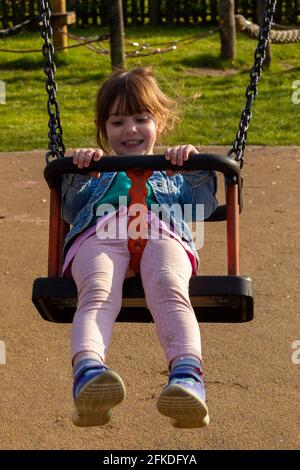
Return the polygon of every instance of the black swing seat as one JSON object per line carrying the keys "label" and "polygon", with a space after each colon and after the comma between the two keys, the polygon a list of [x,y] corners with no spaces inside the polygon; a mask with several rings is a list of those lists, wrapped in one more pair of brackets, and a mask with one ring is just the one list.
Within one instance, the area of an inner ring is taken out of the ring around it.
{"label": "black swing seat", "polygon": [[[249,277],[237,275],[220,275],[204,276],[200,275],[191,277],[189,288],[190,298],[198,321],[205,322],[218,322],[233,323],[250,321],[253,317],[253,309],[252,282]],[[191,155],[182,167],[176,167],[166,160],[163,155],[149,157],[141,156],[103,157],[99,162],[92,162],[89,168],[80,169],[74,165],[71,157],[62,158],[51,161],[46,167],[44,173],[45,178],[50,188],[59,187],[61,175],[72,173],[86,174],[92,171],[125,171],[131,168],[149,168],[162,171],[167,169],[178,170],[213,170],[223,173],[228,182],[232,182],[238,186],[239,202],[240,211],[242,206],[242,181],[239,163],[232,159],[215,154],[203,154],[199,155]],[[45,320],[58,323],[67,323],[72,322],[77,303],[77,289],[73,278],[49,277],[36,279],[33,285],[32,300],[39,313]],[[123,287],[123,302],[117,321],[122,322],[153,322],[152,317],[145,300],[143,287],[140,277],[136,276],[125,280]],[[212,215],[205,221],[213,221],[226,220],[227,214],[227,205],[218,207]]]}
{"label": "black swing seat", "polygon": [[[190,297],[198,322],[230,322],[234,323],[250,321],[253,317],[253,307],[252,282],[250,278],[245,276],[193,276],[190,281]],[[43,319],[58,323],[68,323],[72,322],[77,302],[77,291],[75,283],[72,278],[39,278],[34,281],[33,287],[32,300]],[[124,322],[148,323],[153,321],[151,314],[147,307],[144,296],[144,292],[140,277],[125,279],[123,290],[123,302],[117,321]]]}

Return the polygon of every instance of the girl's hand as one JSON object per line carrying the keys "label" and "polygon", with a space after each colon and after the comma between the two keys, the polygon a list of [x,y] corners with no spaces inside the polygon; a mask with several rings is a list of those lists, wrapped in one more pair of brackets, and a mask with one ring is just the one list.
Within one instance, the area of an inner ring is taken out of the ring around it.
{"label": "girl's hand", "polygon": [[[190,155],[199,153],[196,148],[192,145],[188,144],[189,145],[184,145],[166,148],[168,149],[165,152],[165,159],[170,160],[173,165],[175,165],[182,166],[185,161],[187,161]],[[169,176],[173,176],[176,172],[171,170],[166,170],[166,174]]]}
{"label": "girl's hand", "polygon": [[[78,149],[74,151],[73,156],[73,164],[78,166],[80,169],[89,167],[90,164],[92,160],[96,161],[100,160],[104,153],[101,149],[94,149],[90,148],[88,149]],[[90,176],[98,178],[100,177],[100,173],[96,171],[90,173]]]}

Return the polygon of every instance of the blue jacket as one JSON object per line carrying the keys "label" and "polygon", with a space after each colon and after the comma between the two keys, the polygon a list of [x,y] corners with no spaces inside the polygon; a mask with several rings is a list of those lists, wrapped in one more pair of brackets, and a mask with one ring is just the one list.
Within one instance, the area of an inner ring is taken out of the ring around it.
{"label": "blue jacket", "polygon": [[[171,224],[184,240],[189,243],[197,259],[199,260],[191,232],[186,222],[203,220],[203,211],[201,220],[196,210],[196,204],[204,204],[204,219],[208,218],[216,209],[218,204],[215,196],[216,192],[216,177],[214,172],[208,171],[195,171],[183,174],[177,173],[170,178],[164,171],[154,171],[148,182],[152,188],[159,205],[163,205],[164,210]],[[64,257],[71,243],[77,235],[94,223],[95,206],[109,189],[117,173],[113,172],[101,173],[100,179],[74,174],[70,174],[63,177],[62,188],[62,216],[72,227],[66,237],[63,252]],[[192,204],[192,220],[181,219],[184,211],[184,204]]]}

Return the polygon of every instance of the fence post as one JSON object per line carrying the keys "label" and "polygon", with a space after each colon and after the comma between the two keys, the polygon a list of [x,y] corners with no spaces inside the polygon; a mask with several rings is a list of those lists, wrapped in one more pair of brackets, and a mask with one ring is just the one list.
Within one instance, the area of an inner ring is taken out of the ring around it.
{"label": "fence post", "polygon": [[149,0],[149,14],[150,22],[152,25],[153,26],[157,26],[158,24],[158,4],[157,0]]}
{"label": "fence post", "polygon": [[234,60],[236,57],[236,31],[234,13],[234,0],[220,0],[219,9],[219,14],[220,18],[219,22],[221,41],[221,57],[225,59],[229,59]]}
{"label": "fence post", "polygon": [[9,28],[9,24],[8,17],[9,8],[8,3],[4,0],[2,8],[2,28],[4,29]]}
{"label": "fence post", "polygon": [[[67,25],[74,24],[76,21],[76,16],[74,12],[66,12],[66,0],[50,0],[51,8],[51,20],[53,28],[53,44],[56,51],[59,48],[63,48],[67,47],[68,43],[68,39],[67,34],[68,30]],[[66,52],[66,49],[62,49],[62,52]]]}
{"label": "fence post", "polygon": [[111,0],[108,4],[109,12],[110,43],[111,59],[112,69],[124,69],[125,67],[124,35],[123,10],[122,7],[122,0]]}

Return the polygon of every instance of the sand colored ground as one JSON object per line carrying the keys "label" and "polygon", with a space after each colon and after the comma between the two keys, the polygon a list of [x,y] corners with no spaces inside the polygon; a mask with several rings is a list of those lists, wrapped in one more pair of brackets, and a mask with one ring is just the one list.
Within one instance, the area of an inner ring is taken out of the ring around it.
{"label": "sand colored ground", "polygon": [[[153,325],[137,325],[117,324],[109,357],[109,364],[121,374],[127,386],[127,400],[115,410],[111,422],[102,428],[76,428],[72,423],[71,371],[69,353],[70,325],[51,324],[42,320],[31,303],[32,279],[46,274],[48,229],[49,193],[42,175],[44,164],[43,152],[0,154],[0,290],[1,294],[0,317],[0,339],[6,344],[6,364],[0,364],[0,449],[244,449],[300,449],[300,365],[292,362],[292,343],[300,339],[299,305],[300,199],[300,147],[252,147],[247,150],[244,171],[244,208],[241,218],[241,272],[253,278],[255,297],[255,320],[246,324],[201,324],[208,399],[211,421],[209,428],[198,430],[176,430],[156,411],[156,399],[167,378],[166,366]],[[205,226],[205,246],[202,255],[202,273],[226,273],[225,223],[212,223]],[[300,359],[300,352],[294,351],[294,359]],[[209,148],[214,151],[223,149]]]}

